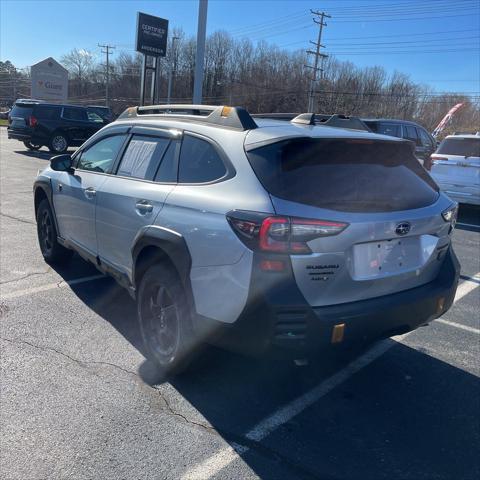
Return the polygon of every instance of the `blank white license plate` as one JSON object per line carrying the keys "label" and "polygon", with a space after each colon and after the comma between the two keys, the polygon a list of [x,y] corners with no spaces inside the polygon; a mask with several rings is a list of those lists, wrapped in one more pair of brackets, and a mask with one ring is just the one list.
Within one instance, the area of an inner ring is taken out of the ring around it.
{"label": "blank white license plate", "polygon": [[353,264],[354,278],[360,280],[365,280],[388,276],[405,272],[418,268],[421,264],[421,246],[419,237],[409,237],[405,238],[398,238],[385,241],[381,241],[358,244],[353,247]]}

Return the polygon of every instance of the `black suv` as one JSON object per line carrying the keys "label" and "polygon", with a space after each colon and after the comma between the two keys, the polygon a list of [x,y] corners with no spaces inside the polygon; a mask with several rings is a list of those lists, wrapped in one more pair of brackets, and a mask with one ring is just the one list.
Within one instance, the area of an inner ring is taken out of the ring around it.
{"label": "black suv", "polygon": [[415,154],[423,163],[426,169],[430,170],[430,155],[435,151],[437,146],[436,141],[432,135],[428,133],[426,129],[414,122],[404,120],[390,119],[362,119],[364,122],[373,132],[405,139],[414,142],[415,146]]}
{"label": "black suv", "polygon": [[39,101],[26,101],[22,100],[15,103],[9,115],[8,138],[20,140],[29,150],[37,150],[43,146],[47,146],[53,153],[63,153],[71,146],[79,146],[111,120],[111,111],[106,107],[65,105],[57,104],[51,104]]}

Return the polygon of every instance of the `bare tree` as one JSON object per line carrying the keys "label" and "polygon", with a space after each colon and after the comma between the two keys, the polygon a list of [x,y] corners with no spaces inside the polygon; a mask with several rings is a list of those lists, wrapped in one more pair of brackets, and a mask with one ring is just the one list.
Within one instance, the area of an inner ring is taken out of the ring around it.
{"label": "bare tree", "polygon": [[72,79],[76,81],[76,85],[77,87],[76,92],[80,97],[85,91],[85,85],[87,81],[87,77],[91,74],[94,66],[94,57],[92,53],[87,50],[74,48],[71,52],[62,56],[60,61],[65,66],[72,76]]}

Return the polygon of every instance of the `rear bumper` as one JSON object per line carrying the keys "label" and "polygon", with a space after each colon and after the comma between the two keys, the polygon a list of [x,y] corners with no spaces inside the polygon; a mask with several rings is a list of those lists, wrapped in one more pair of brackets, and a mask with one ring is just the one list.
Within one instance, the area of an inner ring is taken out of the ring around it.
{"label": "rear bumper", "polygon": [[[434,281],[419,287],[393,294],[366,300],[324,307],[310,307],[303,298],[294,282],[275,281],[264,288],[255,289],[251,301],[241,316],[233,326],[224,330],[219,340],[222,345],[238,350],[256,352],[275,347],[305,352],[318,350],[333,345],[370,341],[410,331],[443,315],[452,305],[456,291],[461,267],[451,246],[446,254],[439,274]],[[333,342],[334,326],[343,324],[343,335],[340,342]]]}
{"label": "rear bumper", "polygon": [[7,128],[7,131],[8,139],[14,139],[22,141],[30,141],[32,137],[31,133],[17,131]]}

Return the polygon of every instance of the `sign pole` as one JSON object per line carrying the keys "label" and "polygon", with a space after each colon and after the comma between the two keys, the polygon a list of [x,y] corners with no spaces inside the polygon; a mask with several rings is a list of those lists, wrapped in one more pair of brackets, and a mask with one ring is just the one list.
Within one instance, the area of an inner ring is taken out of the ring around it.
{"label": "sign pole", "polygon": [[158,57],[153,57],[152,60],[152,68],[151,66],[152,73],[150,93],[151,100],[151,104],[155,104],[156,99],[157,95],[157,77],[158,71],[157,73],[157,68],[159,61]]}
{"label": "sign pole", "polygon": [[144,53],[142,56],[142,67],[141,76],[140,97],[140,103],[139,101],[140,107],[144,105],[145,96],[145,92],[146,72],[146,56]]}
{"label": "sign pole", "polygon": [[[150,101],[152,105],[158,100],[159,84],[159,73],[160,57],[164,57],[166,53],[168,33],[168,20],[143,13],[137,12],[136,50],[143,55],[140,92],[140,106],[145,105],[147,74],[151,70]],[[151,64],[148,63],[151,58]]]}

